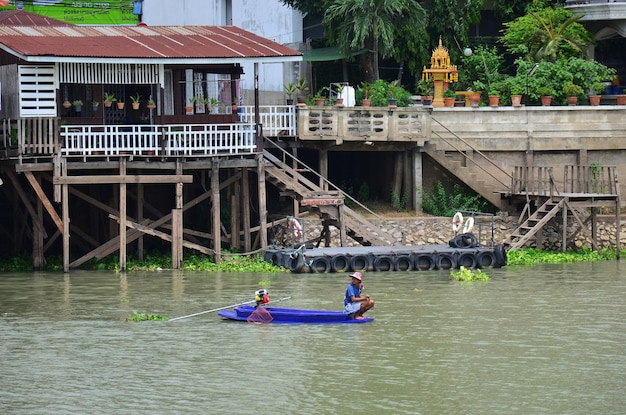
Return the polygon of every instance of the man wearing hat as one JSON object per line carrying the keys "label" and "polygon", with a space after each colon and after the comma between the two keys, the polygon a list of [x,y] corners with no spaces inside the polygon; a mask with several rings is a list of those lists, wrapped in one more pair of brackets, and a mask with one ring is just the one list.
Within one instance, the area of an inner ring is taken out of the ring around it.
{"label": "man wearing hat", "polygon": [[356,319],[364,319],[363,314],[367,311],[374,307],[375,303],[370,297],[369,295],[361,296],[362,282],[362,274],[359,272],[350,273],[351,282],[347,287],[344,300],[345,312],[351,314]]}

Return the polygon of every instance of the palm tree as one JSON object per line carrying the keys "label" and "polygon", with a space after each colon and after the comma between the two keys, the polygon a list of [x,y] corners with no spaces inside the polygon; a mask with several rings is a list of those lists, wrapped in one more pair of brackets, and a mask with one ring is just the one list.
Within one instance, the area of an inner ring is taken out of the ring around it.
{"label": "palm tree", "polygon": [[538,22],[540,26],[533,36],[534,43],[531,47],[531,53],[535,61],[549,60],[555,62],[565,45],[570,47],[573,52],[581,57],[586,56],[586,51],[587,41],[579,36],[573,36],[568,30],[573,24],[578,22],[584,15],[572,16],[560,24],[555,25],[552,16],[548,13],[545,18],[536,12],[529,12]]}
{"label": "palm tree", "polygon": [[424,25],[426,20],[426,12],[416,0],[333,0],[324,14],[324,23],[328,29],[330,41],[342,50],[345,56],[350,56],[353,51],[365,48],[370,52],[366,54],[369,58],[362,59],[366,82],[373,82],[379,78],[378,57],[386,58],[392,55],[396,31],[398,26],[404,21],[411,21],[413,25]]}

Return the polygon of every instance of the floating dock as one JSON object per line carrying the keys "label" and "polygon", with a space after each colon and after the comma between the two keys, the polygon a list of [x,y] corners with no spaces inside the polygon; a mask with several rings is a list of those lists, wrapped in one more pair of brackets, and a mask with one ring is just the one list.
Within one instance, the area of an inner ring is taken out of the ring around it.
{"label": "floating dock", "polygon": [[307,248],[304,244],[297,248],[281,249],[269,249],[264,252],[264,259],[271,264],[287,268],[294,273],[316,273],[370,271],[384,272],[393,271],[422,271],[442,269],[457,269],[462,266],[466,268],[498,268],[507,265],[507,256],[503,245],[496,245],[492,247],[484,247],[473,245],[466,247],[455,247],[448,245],[433,245],[399,246],[372,246]]}

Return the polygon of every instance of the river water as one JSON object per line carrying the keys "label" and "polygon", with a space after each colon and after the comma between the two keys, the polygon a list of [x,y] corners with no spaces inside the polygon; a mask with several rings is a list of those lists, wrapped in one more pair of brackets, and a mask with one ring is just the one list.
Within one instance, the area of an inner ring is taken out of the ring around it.
{"label": "river water", "polygon": [[447,271],[365,273],[365,290],[377,301],[371,325],[263,325],[224,321],[214,312],[170,322],[125,322],[133,310],[176,317],[250,300],[255,290],[266,283],[273,299],[291,296],[279,306],[303,308],[340,309],[348,277],[344,274],[316,274],[202,273],[170,271],[126,274],[75,271],[70,274],[0,274],[0,414],[393,414],[623,414],[626,403],[626,264],[617,262],[590,263],[490,269],[491,282],[452,282]]}

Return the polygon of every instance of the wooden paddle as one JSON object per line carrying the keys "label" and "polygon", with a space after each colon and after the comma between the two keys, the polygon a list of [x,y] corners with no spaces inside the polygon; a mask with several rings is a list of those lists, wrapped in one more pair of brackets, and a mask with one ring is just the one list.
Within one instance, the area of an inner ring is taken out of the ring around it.
{"label": "wooden paddle", "polygon": [[[172,318],[167,321],[175,321],[190,317],[196,316],[208,313],[236,307],[237,306],[242,305],[251,304],[256,302],[256,300],[252,300],[248,301],[235,304],[217,308],[200,312],[195,313],[181,316]],[[291,296],[282,298],[272,301],[266,304],[283,301],[291,298]]]}

